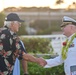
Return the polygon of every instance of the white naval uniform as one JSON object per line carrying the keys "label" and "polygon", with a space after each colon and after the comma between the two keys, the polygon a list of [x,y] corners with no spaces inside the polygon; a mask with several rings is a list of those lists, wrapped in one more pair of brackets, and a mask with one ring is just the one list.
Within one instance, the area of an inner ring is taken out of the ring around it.
{"label": "white naval uniform", "polygon": [[[76,66],[76,39],[75,37],[73,41],[72,41],[74,45],[73,47],[69,47],[68,49],[67,56],[68,57],[64,60],[63,61],[61,55],[53,59],[49,59],[45,60],[47,61],[47,66],[46,64],[44,68],[52,67],[57,66],[63,63],[64,63],[64,70],[66,75],[72,75],[70,70],[70,66]],[[70,40],[72,36],[71,35],[68,39]],[[75,73],[74,75],[76,75]]]}

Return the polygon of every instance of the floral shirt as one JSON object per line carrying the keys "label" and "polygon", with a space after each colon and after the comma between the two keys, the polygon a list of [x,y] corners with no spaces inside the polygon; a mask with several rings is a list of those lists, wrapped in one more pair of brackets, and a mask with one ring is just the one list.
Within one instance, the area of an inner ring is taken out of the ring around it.
{"label": "floral shirt", "polygon": [[21,58],[23,51],[21,51],[19,41],[20,41],[17,35],[9,30],[10,29],[5,28],[1,28],[0,31],[0,75],[11,75],[13,68],[16,57],[20,57]]}

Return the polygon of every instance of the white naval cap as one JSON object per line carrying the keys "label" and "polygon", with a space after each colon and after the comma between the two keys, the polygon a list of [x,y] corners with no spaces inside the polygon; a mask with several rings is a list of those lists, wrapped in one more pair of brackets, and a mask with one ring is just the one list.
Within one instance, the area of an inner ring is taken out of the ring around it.
{"label": "white naval cap", "polygon": [[67,16],[64,16],[62,20],[63,24],[62,22],[61,27],[65,26],[66,25],[71,24],[76,25],[76,20],[73,19]]}

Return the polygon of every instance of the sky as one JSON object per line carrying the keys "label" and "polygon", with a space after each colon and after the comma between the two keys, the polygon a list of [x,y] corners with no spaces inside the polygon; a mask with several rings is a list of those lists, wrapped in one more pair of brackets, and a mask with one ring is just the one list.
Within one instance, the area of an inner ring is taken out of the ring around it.
{"label": "sky", "polygon": [[13,7],[18,7],[22,6],[31,7],[33,6],[38,7],[45,7],[58,8],[65,8],[66,7],[74,1],[75,3],[76,1],[76,0],[65,0],[65,4],[60,5],[56,6],[55,5],[55,1],[57,0],[0,0],[0,11],[4,9],[2,8]]}

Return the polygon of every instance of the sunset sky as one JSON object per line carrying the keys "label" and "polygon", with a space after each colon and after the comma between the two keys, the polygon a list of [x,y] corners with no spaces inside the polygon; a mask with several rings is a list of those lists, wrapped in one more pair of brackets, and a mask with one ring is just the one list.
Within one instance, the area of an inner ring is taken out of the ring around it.
{"label": "sunset sky", "polygon": [[0,10],[3,10],[1,9],[14,6],[17,7],[23,6],[30,7],[34,6],[39,7],[46,7],[47,6],[53,8],[65,8],[74,1],[75,3],[76,1],[76,0],[65,0],[65,3],[60,6],[61,5],[55,6],[55,1],[57,0],[0,0]]}

